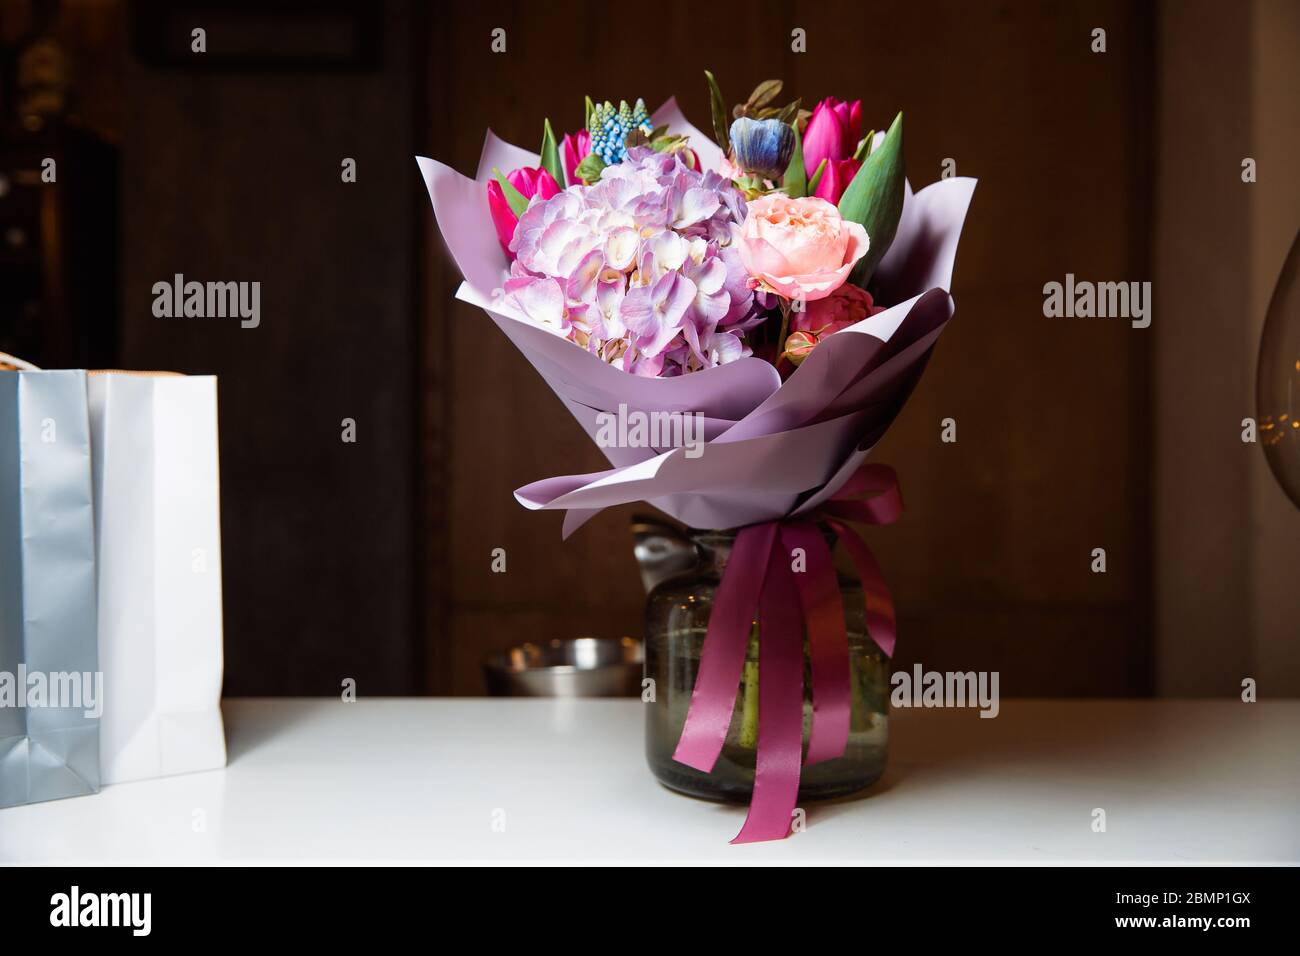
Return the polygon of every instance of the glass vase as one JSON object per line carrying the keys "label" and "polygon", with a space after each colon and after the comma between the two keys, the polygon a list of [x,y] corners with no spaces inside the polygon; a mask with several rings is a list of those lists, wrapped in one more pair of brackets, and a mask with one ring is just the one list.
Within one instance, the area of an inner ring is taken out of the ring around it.
{"label": "glass vase", "polygon": [[1262,335],[1257,372],[1257,412],[1259,439],[1275,478],[1296,506],[1300,508],[1300,231],[1295,238],[1272,297]]}
{"label": "glass vase", "polygon": [[[758,739],[759,663],[759,624],[754,622],[731,722],[720,757],[709,774],[672,760],[689,707],[715,595],[735,539],[734,531],[691,532],[690,536],[697,553],[697,566],[660,582],[648,595],[645,643],[645,675],[654,680],[654,700],[647,703],[646,748],[648,764],[658,780],[670,788],[689,795],[721,801],[748,802],[753,785]],[[884,773],[888,743],[889,661],[866,633],[864,595],[858,580],[837,573],[844,610],[850,661],[851,697],[850,730],[844,756],[801,768],[800,799],[819,799],[847,795],[869,786]],[[809,651],[806,632],[804,636],[803,752],[806,756],[812,717]],[[833,545],[833,536],[826,529],[827,541]]]}

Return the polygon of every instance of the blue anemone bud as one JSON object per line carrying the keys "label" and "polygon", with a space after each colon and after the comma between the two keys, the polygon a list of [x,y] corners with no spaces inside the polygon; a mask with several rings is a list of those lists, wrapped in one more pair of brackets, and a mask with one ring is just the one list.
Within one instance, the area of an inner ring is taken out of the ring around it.
{"label": "blue anemone bud", "polygon": [[778,119],[754,120],[747,117],[740,117],[734,121],[730,129],[730,139],[735,153],[736,163],[745,171],[765,179],[774,180],[780,179],[787,170],[795,145],[795,133],[792,127]]}

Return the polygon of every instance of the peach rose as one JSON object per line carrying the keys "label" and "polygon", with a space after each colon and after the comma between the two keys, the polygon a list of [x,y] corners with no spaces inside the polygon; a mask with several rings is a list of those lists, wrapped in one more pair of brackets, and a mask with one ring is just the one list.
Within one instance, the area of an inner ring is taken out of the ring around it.
{"label": "peach rose", "polygon": [[783,297],[810,302],[827,297],[844,283],[855,265],[868,252],[869,240],[863,225],[842,219],[837,207],[822,199],[813,197],[793,199],[780,193],[773,193],[749,203],[747,216],[740,230],[739,251],[742,262],[750,275]]}

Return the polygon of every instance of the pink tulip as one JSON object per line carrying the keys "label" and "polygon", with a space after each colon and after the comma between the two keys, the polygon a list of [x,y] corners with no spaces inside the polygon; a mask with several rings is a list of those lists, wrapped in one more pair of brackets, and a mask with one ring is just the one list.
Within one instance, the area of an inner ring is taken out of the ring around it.
{"label": "pink tulip", "polygon": [[[494,179],[487,183],[487,194],[489,209],[500,243],[512,260],[516,257],[509,249],[518,221],[500,185]],[[545,201],[560,192],[560,187],[545,168],[517,168],[504,177],[524,198],[531,199],[537,194]]]}
{"label": "pink tulip", "polygon": [[823,159],[834,161],[851,159],[862,135],[861,100],[849,102],[828,97],[818,104],[809,119],[803,135],[802,146],[807,176],[812,177]]}
{"label": "pink tulip", "polygon": [[563,165],[570,184],[579,182],[576,172],[578,167],[582,161],[590,152],[591,137],[587,129],[583,129],[575,134],[566,134],[562,140],[561,149]]}
{"label": "pink tulip", "polygon": [[851,158],[842,160],[829,160],[813,195],[836,205],[862,165],[860,161]]}

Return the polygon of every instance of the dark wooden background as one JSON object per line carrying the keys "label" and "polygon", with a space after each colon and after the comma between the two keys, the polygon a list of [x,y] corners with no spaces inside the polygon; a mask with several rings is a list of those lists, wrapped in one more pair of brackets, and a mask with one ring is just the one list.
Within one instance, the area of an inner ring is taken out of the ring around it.
{"label": "dark wooden background", "polygon": [[[1120,321],[1043,318],[1042,284],[1070,273],[1095,279],[1148,278],[1154,63],[1152,5],[1131,3],[959,2],[836,4],[758,2],[722,13],[697,3],[657,3],[652,10],[572,4],[486,4],[447,11],[436,21],[428,82],[434,147],[439,158],[472,173],[487,125],[508,140],[536,149],[544,114],[565,131],[582,123],[582,97],[644,99],[653,107],[674,93],[697,127],[709,126],[703,69],[713,69],[729,99],[742,99],[758,81],[775,76],[810,103],[825,95],[862,99],[866,126],[882,127],[904,110],[908,176],[916,188],[938,179],[944,157],[980,181],[958,255],[954,288],[957,311],[918,390],[877,453],[900,472],[907,512],[901,522],[870,537],[894,590],[900,617],[899,665],[1002,671],[1002,693],[1020,695],[1128,695],[1150,693],[1149,340]],[[510,490],[538,477],[606,468],[602,457],[524,361],[481,313],[450,299],[456,280],[434,233],[429,259],[430,380],[441,382],[441,465],[425,487],[442,506],[434,607],[445,628],[431,643],[430,682],[439,692],[474,693],[478,660],[486,650],[525,639],[639,633],[642,595],[631,558],[625,509],[607,512],[562,544],[559,514],[526,512],[512,501]],[[508,574],[490,574],[489,553],[499,545],[509,552]],[[507,30],[507,54],[491,54],[488,37],[495,26]],[[940,420],[957,419],[958,443],[940,443]],[[807,30],[808,53],[791,53],[790,30]],[[1106,548],[1108,573],[1091,573],[1090,551]],[[1107,29],[1107,53],[1089,52],[1095,26]]]}
{"label": "dark wooden background", "polygon": [[[1066,275],[1110,281],[1150,279],[1157,6],[1124,2],[745,3],[741,4],[382,3],[377,62],[358,71],[151,66],[138,57],[127,3],[65,3],[63,35],[81,65],[82,112],[122,144],[122,363],[220,375],[227,694],[332,694],[351,676],[362,693],[479,694],[483,653],[524,639],[639,633],[642,600],[623,509],[608,512],[562,543],[559,514],[525,512],[510,491],[539,477],[604,468],[604,459],[487,317],[451,299],[458,279],[442,248],[412,155],[423,151],[472,172],[485,129],[534,148],[546,115],[563,131],[581,123],[583,96],[661,101],[674,94],[698,127],[709,125],[703,69],[714,70],[730,99],[775,76],[809,104],[825,95],[862,99],[867,125],[880,127],[904,110],[908,173],[916,188],[938,179],[943,159],[980,180],[956,265],[956,314],[919,388],[877,454],[900,470],[907,510],[901,523],[870,535],[896,595],[900,618],[899,666],[1001,670],[1004,695],[1131,695],[1151,692],[1151,339],[1121,321],[1043,318],[1042,284]],[[153,318],[150,286],[178,271],[195,278],[262,281],[262,328]],[[340,183],[342,157],[358,159],[358,183]],[[357,419],[358,444],[339,441],[341,418]],[[1090,573],[1090,551],[1106,548],[1108,573]],[[957,419],[958,443],[939,442],[944,417]],[[490,573],[494,547],[508,550],[508,573]],[[792,28],[807,30],[808,53],[790,52]],[[1107,29],[1107,53],[1090,53],[1090,32]],[[490,52],[491,30],[505,28],[508,53]]]}

